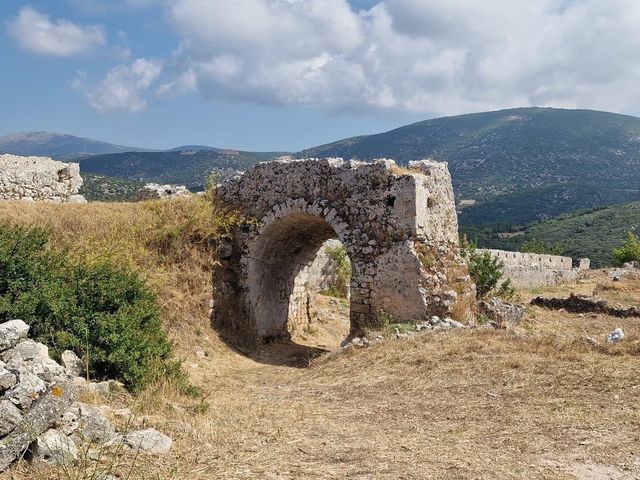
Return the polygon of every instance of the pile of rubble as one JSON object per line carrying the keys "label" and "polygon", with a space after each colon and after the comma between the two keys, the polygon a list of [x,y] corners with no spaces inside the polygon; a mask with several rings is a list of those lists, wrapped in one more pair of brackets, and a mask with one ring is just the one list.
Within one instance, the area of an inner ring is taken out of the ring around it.
{"label": "pile of rubble", "polygon": [[[510,329],[520,322],[524,313],[524,309],[522,305],[510,303],[497,298],[493,298],[478,303],[479,310],[484,320],[481,325],[498,329]],[[479,325],[475,323],[465,324],[448,317],[442,319],[437,316],[432,316],[427,320],[413,324],[404,324],[392,325],[393,337],[397,339],[409,338],[419,333],[424,333],[448,330],[477,328]],[[371,337],[355,337],[343,342],[342,347],[368,347],[381,343],[385,338],[381,335],[377,334]]]}
{"label": "pile of rubble", "polygon": [[[155,454],[165,453],[171,448],[172,439],[153,429],[119,433],[104,414],[108,408],[92,406],[76,401],[81,391],[104,392],[113,388],[118,382],[91,383],[81,378],[82,362],[73,352],[67,351],[62,356],[63,366],[50,359],[47,346],[26,338],[30,327],[21,320],[13,320],[0,324],[0,472],[4,470],[19,458],[30,458],[34,461],[43,461],[53,464],[70,464],[77,459],[79,446],[103,448],[113,446]],[[115,416],[132,414],[126,409],[110,412]],[[135,419],[131,418],[130,425],[135,425]]]}
{"label": "pile of rubble", "polygon": [[176,198],[187,197],[191,194],[185,185],[170,185],[168,184],[162,185],[154,183],[147,183],[139,193],[140,200],[144,200],[158,198]]}

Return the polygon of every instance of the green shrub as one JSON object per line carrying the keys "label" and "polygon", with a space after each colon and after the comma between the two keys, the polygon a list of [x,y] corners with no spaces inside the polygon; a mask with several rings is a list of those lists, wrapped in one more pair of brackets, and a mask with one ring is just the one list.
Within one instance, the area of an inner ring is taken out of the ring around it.
{"label": "green shrub", "polygon": [[90,376],[99,379],[111,378],[120,380],[134,391],[167,374],[177,374],[180,370],[172,356],[171,347],[162,328],[159,309],[155,296],[135,273],[105,261],[91,263],[73,258],[64,251],[55,251],[49,247],[49,235],[43,230],[30,230],[0,225],[0,320],[21,319],[31,326],[30,336],[51,347],[54,358],[69,348],[88,361]]}
{"label": "green shrub", "polygon": [[334,247],[327,247],[326,252],[328,256],[336,266],[334,279],[328,293],[341,298],[346,297],[351,280],[351,275],[352,269],[350,260],[346,248],[341,244]]}
{"label": "green shrub", "polygon": [[543,254],[556,255],[561,255],[563,252],[563,247],[558,243],[553,245],[549,245],[542,241],[539,241],[534,239],[534,240],[525,241],[520,248],[520,252],[525,253]]}
{"label": "green shrub", "polygon": [[463,237],[461,244],[461,252],[467,261],[470,275],[476,286],[476,293],[478,298],[484,298],[490,294],[496,296],[508,299],[514,295],[515,291],[509,279],[500,281],[503,277],[503,273],[504,263],[487,252],[479,253],[475,244],[467,241],[466,237]]}
{"label": "green shrub", "polygon": [[628,232],[627,239],[621,248],[614,249],[612,254],[615,262],[618,265],[633,261],[640,261],[640,238],[632,232]]}

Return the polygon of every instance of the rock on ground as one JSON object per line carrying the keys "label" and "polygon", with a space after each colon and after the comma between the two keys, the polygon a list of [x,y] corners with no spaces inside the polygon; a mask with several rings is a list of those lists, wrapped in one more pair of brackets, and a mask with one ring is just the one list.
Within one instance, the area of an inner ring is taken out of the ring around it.
{"label": "rock on ground", "polygon": [[72,351],[67,350],[62,353],[61,358],[62,363],[67,373],[73,377],[77,377],[82,375],[84,365],[81,359]]}
{"label": "rock on ground", "polygon": [[0,325],[0,351],[3,351],[14,346],[21,340],[26,338],[30,327],[22,320],[11,320]]}
{"label": "rock on ground", "polygon": [[124,443],[133,449],[152,454],[162,454],[169,451],[172,445],[172,439],[153,428],[150,428],[145,430],[137,431],[125,435],[123,439]]}
{"label": "rock on ground", "polygon": [[622,329],[618,327],[618,328],[614,329],[608,336],[606,341],[610,344],[615,344],[620,342],[625,339],[625,335]]}
{"label": "rock on ground", "polygon": [[58,430],[51,429],[39,436],[32,447],[33,458],[54,465],[69,465],[77,459],[78,455],[78,450],[73,440]]}
{"label": "rock on ground", "polygon": [[522,305],[510,303],[497,298],[492,298],[487,301],[481,301],[478,306],[479,306],[480,313],[490,319],[494,327],[504,329],[512,328],[514,326],[520,323],[524,313],[524,308]]}

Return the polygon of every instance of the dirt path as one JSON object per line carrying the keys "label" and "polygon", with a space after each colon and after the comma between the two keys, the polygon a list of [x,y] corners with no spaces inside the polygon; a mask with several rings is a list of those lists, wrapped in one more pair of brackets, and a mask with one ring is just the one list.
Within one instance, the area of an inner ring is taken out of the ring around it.
{"label": "dirt path", "polygon": [[[636,374],[640,369],[640,322],[608,318],[595,318],[529,309],[526,322],[514,332],[472,331],[430,334],[404,341],[390,341],[378,347],[344,353],[314,361],[309,369],[286,365],[300,346],[270,345],[255,360],[223,348],[187,366],[192,379],[207,391],[208,410],[195,416],[177,415],[184,431],[177,434],[171,476],[161,478],[262,478],[455,479],[536,478],[627,479],[640,478],[640,383]],[[619,324],[624,328],[628,338],[622,346],[593,348],[577,341],[584,332],[600,337]]]}

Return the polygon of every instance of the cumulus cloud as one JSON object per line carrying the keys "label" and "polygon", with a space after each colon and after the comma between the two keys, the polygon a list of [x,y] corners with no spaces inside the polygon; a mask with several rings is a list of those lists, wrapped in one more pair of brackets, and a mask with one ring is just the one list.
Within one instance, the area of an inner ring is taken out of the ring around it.
{"label": "cumulus cloud", "polygon": [[93,84],[84,73],[80,73],[78,78],[74,81],[73,86],[84,93],[90,105],[100,112],[124,111],[135,113],[143,110],[147,107],[146,92],[162,72],[162,62],[158,60],[139,58],[130,63],[119,65],[109,71],[103,80]]}
{"label": "cumulus cloud", "polygon": [[31,7],[27,6],[21,9],[16,17],[7,24],[8,32],[24,50],[37,54],[65,57],[86,53],[106,43],[104,28],[98,25],[90,25],[80,26],[63,19],[52,21],[49,16],[42,13]]}
{"label": "cumulus cloud", "polygon": [[486,3],[473,0],[384,0],[365,10],[357,9],[345,0],[236,0],[231,4],[225,0],[173,0],[165,5],[168,19],[181,38],[175,78],[166,80],[157,91],[161,96],[196,90],[205,96],[271,104],[315,105],[337,110],[386,109],[434,114],[450,114],[528,104],[597,108],[640,112],[640,99],[636,86],[640,78],[640,3],[634,0],[494,0]]}

